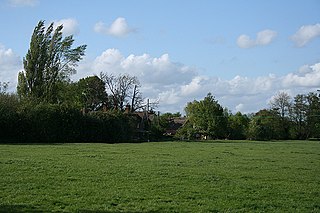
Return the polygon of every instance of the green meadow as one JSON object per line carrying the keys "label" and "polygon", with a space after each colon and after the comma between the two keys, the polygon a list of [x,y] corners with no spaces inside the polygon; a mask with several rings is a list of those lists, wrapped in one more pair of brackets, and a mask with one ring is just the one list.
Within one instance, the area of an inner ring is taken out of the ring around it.
{"label": "green meadow", "polygon": [[320,212],[320,143],[316,141],[283,141],[271,142],[225,141],[213,141],[209,142],[170,142],[123,144],[84,144],[16,145],[0,144],[0,212],[135,212]]}

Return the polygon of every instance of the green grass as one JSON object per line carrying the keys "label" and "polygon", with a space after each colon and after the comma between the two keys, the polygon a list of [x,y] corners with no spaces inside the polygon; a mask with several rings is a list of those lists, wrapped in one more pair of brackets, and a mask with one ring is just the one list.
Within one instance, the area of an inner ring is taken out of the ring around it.
{"label": "green grass", "polygon": [[313,141],[258,142],[174,142],[131,144],[68,144],[46,145],[0,145],[0,212],[320,212],[320,143]]}

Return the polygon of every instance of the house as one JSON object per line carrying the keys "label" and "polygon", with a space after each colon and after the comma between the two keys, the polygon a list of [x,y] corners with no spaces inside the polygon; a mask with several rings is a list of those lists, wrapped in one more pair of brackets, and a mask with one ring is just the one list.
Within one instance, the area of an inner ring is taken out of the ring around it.
{"label": "house", "polygon": [[186,117],[176,117],[174,118],[170,118],[168,126],[165,133],[164,134],[168,136],[172,136],[175,135],[179,128],[180,128],[185,124],[187,120]]}
{"label": "house", "polygon": [[155,119],[156,115],[154,112],[150,111],[145,111],[131,112],[130,107],[130,105],[127,105],[125,109],[125,113],[134,118],[136,127],[136,134],[135,139],[140,140],[145,140],[145,139],[149,140],[150,130],[151,122]]}

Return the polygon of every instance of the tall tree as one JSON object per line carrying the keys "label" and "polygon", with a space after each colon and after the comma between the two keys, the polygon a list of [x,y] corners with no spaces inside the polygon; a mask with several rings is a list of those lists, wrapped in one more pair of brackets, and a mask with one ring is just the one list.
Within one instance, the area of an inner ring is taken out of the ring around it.
{"label": "tall tree", "polygon": [[141,107],[142,102],[142,98],[141,94],[139,90],[140,84],[138,78],[135,76],[131,76],[127,74],[124,74],[116,76],[112,74],[102,73],[101,71],[100,76],[100,78],[105,82],[108,93],[111,95],[110,100],[114,109],[123,110],[127,104],[131,105],[132,112]]}
{"label": "tall tree", "polygon": [[229,133],[228,134],[228,138],[233,139],[246,139],[247,135],[248,128],[250,120],[247,116],[242,114],[241,112],[238,112],[234,115],[232,115],[232,114],[228,116],[228,129]]}
{"label": "tall tree", "polygon": [[320,97],[315,93],[309,93],[306,98],[307,100],[308,105],[307,114],[307,120],[306,118],[308,132],[307,137],[310,138],[320,138]]}
{"label": "tall tree", "polygon": [[289,94],[285,92],[280,92],[270,101],[271,109],[272,109],[278,112],[281,117],[284,118],[284,117],[289,115],[289,111],[291,106],[291,98]]}
{"label": "tall tree", "polygon": [[251,120],[249,124],[249,128],[248,133],[249,138],[256,140],[263,140],[280,139],[284,139],[285,135],[285,134],[280,122],[281,118],[280,115],[273,110],[269,110],[263,109],[256,113]]}
{"label": "tall tree", "polygon": [[279,115],[281,119],[279,120],[282,131],[284,134],[281,139],[289,139],[290,135],[290,121],[289,117],[292,103],[291,102],[291,98],[289,94],[285,92],[280,92],[270,101],[271,109]]}
{"label": "tall tree", "polygon": [[206,97],[203,100],[190,102],[187,105],[185,109],[188,120],[191,124],[192,128],[198,133],[209,137],[210,138],[222,138],[226,137],[227,122],[227,118],[224,113],[224,110],[220,104],[214,98],[211,93],[208,93]]}
{"label": "tall tree", "polygon": [[308,106],[307,99],[306,95],[299,94],[294,97],[294,100],[291,111],[291,116],[294,126],[293,125],[293,130],[294,138],[299,139],[306,139],[307,135],[307,131],[306,126],[307,116]]}
{"label": "tall tree", "polygon": [[84,108],[90,111],[95,111],[99,110],[102,106],[107,104],[107,94],[105,90],[105,83],[97,76],[91,76],[84,78],[80,79],[78,83],[77,84],[77,90],[79,98],[81,103]]}
{"label": "tall tree", "polygon": [[46,29],[44,21],[39,21],[33,32],[31,39],[30,46],[25,58],[23,59],[24,71],[19,73],[17,90],[20,98],[31,98],[41,102],[48,102],[55,103],[59,102],[58,97],[58,86],[59,82],[68,81],[71,74],[75,73],[75,68],[84,55],[86,45],[82,45],[75,48],[71,48],[74,42],[73,35],[63,37],[62,33],[63,25],[61,25],[54,29],[54,23],[51,23]]}

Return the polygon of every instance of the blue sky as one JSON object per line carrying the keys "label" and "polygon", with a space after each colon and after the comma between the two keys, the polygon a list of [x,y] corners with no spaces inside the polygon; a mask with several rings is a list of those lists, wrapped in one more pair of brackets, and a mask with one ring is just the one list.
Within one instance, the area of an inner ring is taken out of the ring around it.
{"label": "blue sky", "polygon": [[51,21],[64,24],[65,34],[75,34],[76,44],[88,44],[85,60],[80,63],[77,74],[72,77],[74,80],[101,72],[120,73],[128,73],[137,76],[140,80],[145,97],[159,101],[160,112],[171,111],[182,111],[187,102],[202,98],[209,92],[213,93],[221,104],[233,111],[252,112],[268,107],[268,102],[280,91],[285,91],[293,96],[299,93],[313,92],[320,88],[320,0],[302,0],[288,1],[270,0],[266,1],[214,0],[189,1],[175,0],[147,1],[137,0],[133,1],[75,0],[0,0],[0,75],[0,81],[10,81],[10,90],[15,91],[17,73],[22,69],[22,59],[28,50],[30,39],[33,29],[39,20],[45,20],[48,25]]}

